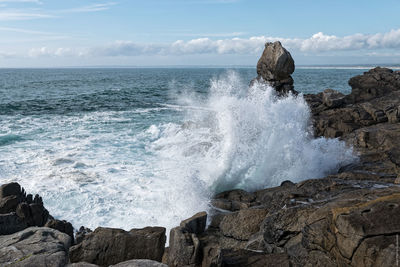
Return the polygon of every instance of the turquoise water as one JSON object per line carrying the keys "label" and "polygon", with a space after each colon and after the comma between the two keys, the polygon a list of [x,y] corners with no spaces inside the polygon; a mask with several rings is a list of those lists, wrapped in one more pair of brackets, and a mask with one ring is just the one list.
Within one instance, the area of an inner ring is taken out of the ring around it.
{"label": "turquoise water", "polygon": [[[50,213],[54,216],[72,221],[75,227],[82,225],[91,227],[104,226],[129,228],[151,225],[174,226],[197,211],[209,209],[209,198],[216,192],[236,188],[251,190],[277,185],[284,180],[299,181],[306,178],[320,177],[353,160],[352,151],[337,140],[313,139],[309,130],[309,110],[301,96],[277,100],[272,89],[261,85],[248,88],[249,81],[256,76],[255,69],[219,69],[215,68],[161,69],[0,69],[0,182],[19,181],[29,192],[41,194]],[[297,90],[304,93],[314,93],[331,87],[347,94],[350,90],[347,82],[350,77],[366,71],[358,69],[297,69],[293,76]]]}

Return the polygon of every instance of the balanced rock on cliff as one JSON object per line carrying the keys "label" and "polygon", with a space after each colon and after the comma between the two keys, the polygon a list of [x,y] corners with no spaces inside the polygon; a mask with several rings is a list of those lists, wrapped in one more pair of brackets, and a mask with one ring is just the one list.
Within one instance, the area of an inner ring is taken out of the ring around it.
{"label": "balanced rock on cliff", "polygon": [[258,77],[255,79],[260,82],[266,82],[272,86],[280,94],[284,95],[290,92],[296,93],[293,86],[293,80],[291,76],[295,69],[294,61],[290,53],[283,47],[279,41],[273,43],[269,42],[265,44],[265,48],[261,57],[258,62],[257,67],[257,71]]}

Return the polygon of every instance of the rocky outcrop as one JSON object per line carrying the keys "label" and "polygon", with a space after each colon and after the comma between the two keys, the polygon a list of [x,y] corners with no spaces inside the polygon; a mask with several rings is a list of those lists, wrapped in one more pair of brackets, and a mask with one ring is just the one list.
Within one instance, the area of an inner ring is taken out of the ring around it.
{"label": "rocky outcrop", "polygon": [[72,239],[67,235],[56,230],[44,227],[31,227],[19,232],[9,235],[0,236],[0,266],[32,266],[55,267],[64,267],[68,262],[68,250]]}
{"label": "rocky outcrop", "polygon": [[165,233],[165,228],[159,227],[148,227],[141,229],[133,229],[128,232],[121,229],[105,228],[99,227],[94,231],[84,236],[83,240],[76,245],[71,247],[69,251],[69,258],[72,263],[79,262],[86,262],[96,264],[100,266],[107,266],[133,259],[148,259],[157,261],[161,261],[163,256],[166,238]]}
{"label": "rocky outcrop", "polygon": [[346,172],[348,176],[359,177],[360,173],[364,173],[364,177],[379,179],[393,182],[400,173],[400,147],[397,142],[400,138],[400,71],[396,72],[386,68],[377,67],[361,75],[351,78],[349,83],[352,87],[352,92],[348,95],[343,95],[333,90],[327,90],[322,93],[304,96],[311,108],[315,135],[331,138],[339,137],[355,148],[361,157],[359,162],[343,168],[340,172]]}
{"label": "rocky outcrop", "polygon": [[258,76],[255,80],[262,82],[266,82],[273,87],[274,87],[279,94],[284,95],[290,92],[297,93],[294,89],[293,82],[291,75],[295,69],[294,61],[289,52],[283,47],[279,41],[272,43],[269,42],[265,44],[265,48],[262,55],[259,60],[257,66],[257,72]]}
{"label": "rocky outcrop", "polygon": [[50,217],[48,211],[44,208],[42,198],[38,195],[33,196],[30,194],[26,194],[23,188],[17,183],[11,183],[0,186],[0,235],[12,234],[31,226],[44,226],[44,225]]}

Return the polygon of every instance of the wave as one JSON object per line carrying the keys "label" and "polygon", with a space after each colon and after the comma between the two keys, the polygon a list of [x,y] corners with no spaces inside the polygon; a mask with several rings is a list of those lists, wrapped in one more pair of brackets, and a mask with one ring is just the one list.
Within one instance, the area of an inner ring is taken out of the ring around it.
{"label": "wave", "polygon": [[22,137],[17,135],[12,134],[8,134],[6,135],[0,136],[0,147],[3,146],[15,143],[15,142],[22,141],[23,139]]}
{"label": "wave", "polygon": [[[3,148],[0,164],[0,178],[4,181],[18,181],[30,192],[41,194],[51,214],[57,218],[70,220],[76,228],[82,225],[92,228],[100,226],[123,228],[127,230],[153,225],[163,226],[169,229],[178,225],[180,221],[201,210],[209,210],[211,195],[226,190],[239,188],[251,191],[277,185],[286,180],[297,182],[304,179],[321,177],[337,171],[340,166],[352,162],[355,158],[351,149],[338,139],[313,138],[310,122],[310,111],[302,95],[278,99],[273,88],[257,83],[250,87],[233,71],[211,81],[208,92],[170,88],[171,98],[180,100],[172,105],[157,104],[152,106],[139,105],[131,111],[106,110],[73,115],[25,116],[17,120],[4,121],[12,130],[15,125],[24,125],[20,135],[31,137],[22,144]],[[172,112],[165,112],[165,108]]]}
{"label": "wave", "polygon": [[[159,155],[159,160],[167,170],[180,170],[176,173],[165,173],[168,179],[175,180],[171,175],[178,177],[175,186],[181,185],[183,179],[188,186],[191,195],[200,183],[202,192],[214,193],[237,188],[248,190],[254,190],[279,185],[282,181],[287,180],[298,182],[304,179],[321,177],[337,171],[340,166],[355,160],[353,150],[337,139],[313,138],[310,122],[310,110],[302,95],[296,96],[291,95],[285,98],[277,98],[274,89],[258,82],[249,88],[241,81],[235,72],[230,72],[225,78],[212,80],[209,98],[201,103],[201,109],[191,110],[186,114],[186,121],[183,125],[175,124],[162,125],[161,127],[153,126],[148,130],[152,132],[159,132],[159,138],[151,143],[150,148]],[[192,95],[182,99],[188,106],[199,105],[199,99]]]}

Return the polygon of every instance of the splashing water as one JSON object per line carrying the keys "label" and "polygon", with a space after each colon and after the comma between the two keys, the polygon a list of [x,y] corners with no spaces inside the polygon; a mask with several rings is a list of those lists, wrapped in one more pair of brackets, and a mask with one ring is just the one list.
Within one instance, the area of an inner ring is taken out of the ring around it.
{"label": "splashing water", "polygon": [[46,206],[54,216],[71,221],[77,227],[84,225],[93,228],[99,226],[121,227],[127,229],[152,225],[158,225],[173,228],[182,220],[199,211],[208,210],[210,197],[217,192],[237,188],[251,191],[278,185],[285,180],[297,182],[305,179],[322,177],[337,170],[341,165],[352,162],[355,158],[352,149],[337,139],[313,138],[310,126],[310,111],[302,95],[277,98],[272,87],[256,83],[249,88],[234,71],[212,81],[208,95],[180,94],[180,105],[157,107],[185,111],[184,120],[179,122],[159,122],[138,132],[116,133],[105,126],[111,124],[123,127],[130,118],[142,112],[158,112],[151,109],[140,109],[133,111],[109,111],[88,113],[84,116],[71,116],[57,115],[50,120],[40,117],[20,118],[19,124],[39,131],[44,128],[54,129],[51,136],[41,133],[41,139],[25,140],[25,145],[16,143],[8,152],[3,152],[3,158],[9,161],[2,166],[13,166],[5,170],[0,164],[0,173],[22,183],[29,192],[36,192],[42,195]]}

